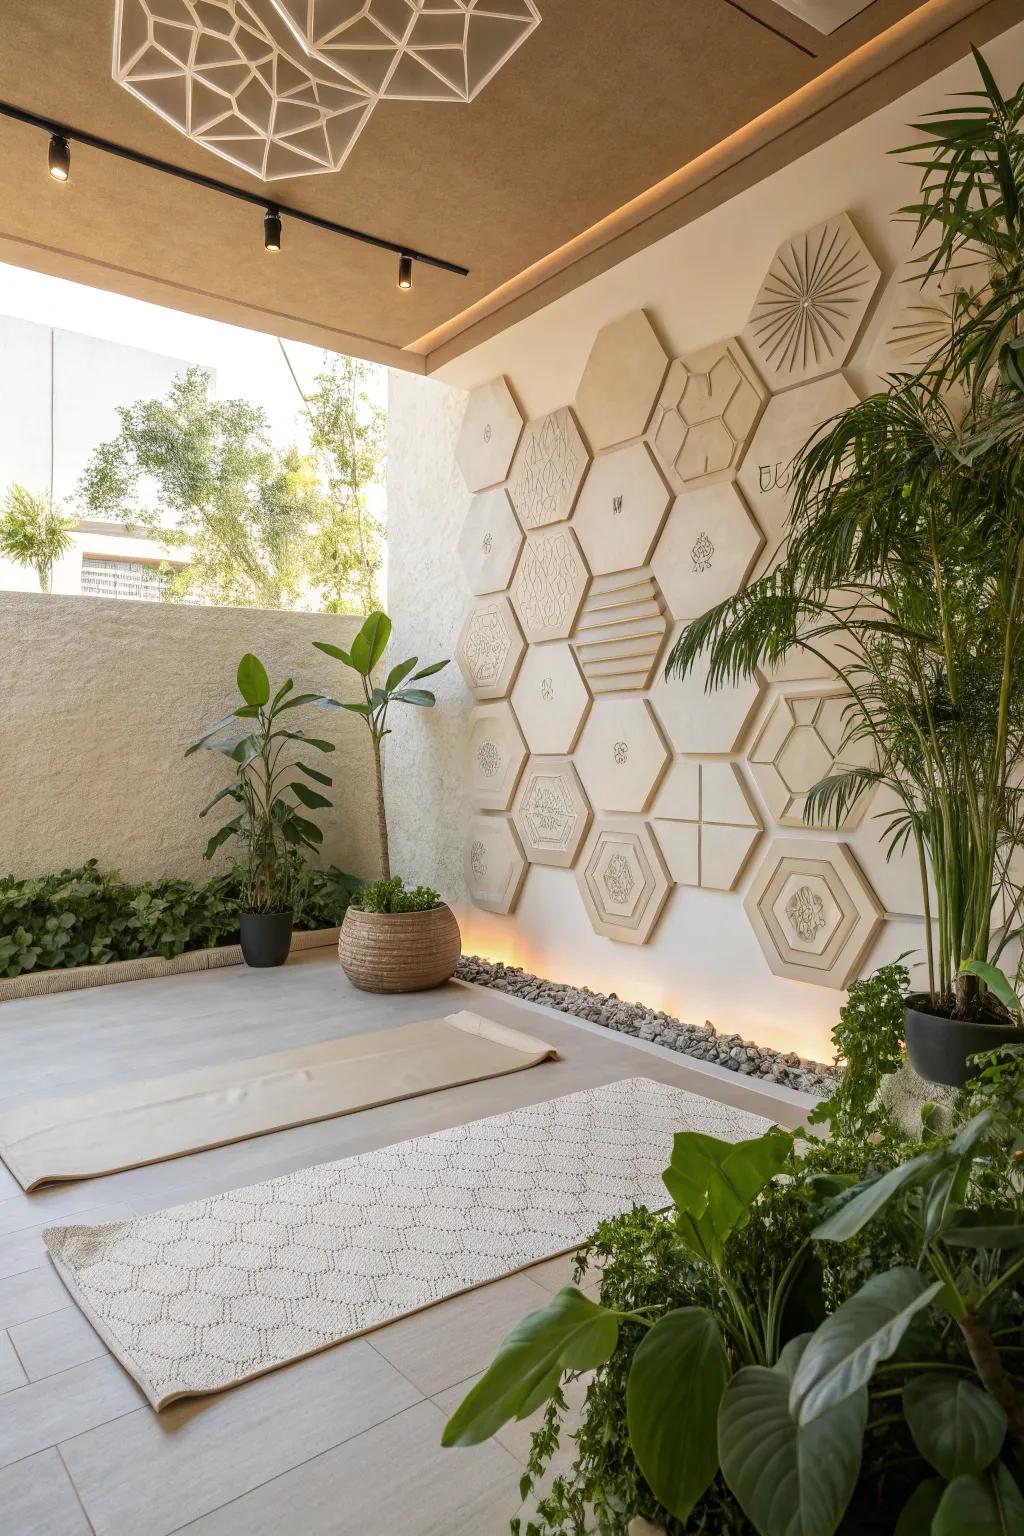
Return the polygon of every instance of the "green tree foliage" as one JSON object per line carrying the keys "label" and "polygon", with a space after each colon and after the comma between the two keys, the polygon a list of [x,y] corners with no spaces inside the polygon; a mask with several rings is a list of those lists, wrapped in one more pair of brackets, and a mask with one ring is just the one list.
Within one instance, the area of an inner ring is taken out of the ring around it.
{"label": "green tree foliage", "polygon": [[380,607],[378,585],[384,529],[369,507],[368,492],[381,483],[385,456],[385,411],[371,400],[367,387],[374,373],[372,366],[350,357],[340,357],[316,377],[316,389],[305,398],[311,442],[327,492],[325,508],[314,537],[311,564],[312,578],[323,593],[326,611],[367,614]]}
{"label": "green tree foliage", "polygon": [[11,484],[0,512],[0,554],[34,570],[38,578],[41,592],[50,591],[53,564],[71,547],[74,522],[66,516],[47,490],[36,494],[20,484]]}

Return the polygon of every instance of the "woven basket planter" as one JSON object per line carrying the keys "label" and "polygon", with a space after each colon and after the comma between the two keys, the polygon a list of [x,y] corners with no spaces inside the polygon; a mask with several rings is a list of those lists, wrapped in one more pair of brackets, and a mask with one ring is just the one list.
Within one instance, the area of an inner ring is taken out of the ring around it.
{"label": "woven basket planter", "polygon": [[428,989],[442,984],[453,974],[461,954],[461,935],[455,916],[446,904],[425,911],[393,914],[370,912],[351,907],[347,910],[339,939],[339,960],[346,975],[356,988],[377,993],[397,993]]}

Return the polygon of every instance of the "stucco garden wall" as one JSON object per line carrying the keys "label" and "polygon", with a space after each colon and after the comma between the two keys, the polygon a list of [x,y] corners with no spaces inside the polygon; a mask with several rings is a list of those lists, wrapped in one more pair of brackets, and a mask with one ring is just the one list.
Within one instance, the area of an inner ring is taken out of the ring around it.
{"label": "stucco garden wall", "polygon": [[[182,606],[0,591],[0,680],[4,705],[0,727],[0,873],[40,875],[93,858],[133,879],[175,875],[203,878],[212,872],[201,856],[217,815],[199,822],[197,812],[216,789],[228,781],[227,766],[215,753],[183,758],[190,741],[240,702],[233,677],[241,654],[252,650],[262,659],[275,683],[292,676],[299,691],[315,689],[351,697],[344,669],[311,648],[315,638],[347,646],[360,621],[335,615]],[[321,764],[334,777],[334,810],[317,815],[325,834],[323,860],[363,876],[377,873],[377,846],[370,760],[358,717],[312,709],[294,712],[291,722],[335,742],[337,750]]]}

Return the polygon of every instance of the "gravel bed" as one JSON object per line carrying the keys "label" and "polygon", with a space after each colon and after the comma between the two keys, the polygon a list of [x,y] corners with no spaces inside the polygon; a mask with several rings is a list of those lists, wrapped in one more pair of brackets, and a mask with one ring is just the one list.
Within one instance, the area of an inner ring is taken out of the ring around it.
{"label": "gravel bed", "polygon": [[640,1004],[622,1001],[616,994],[603,994],[545,980],[515,967],[473,956],[462,956],[456,972],[457,978],[555,1008],[568,1014],[655,1043],[739,1073],[759,1077],[818,1096],[830,1095],[836,1084],[836,1074],[830,1066],[807,1060],[794,1053],[783,1053],[733,1034],[720,1034],[711,1023],[689,1024]]}

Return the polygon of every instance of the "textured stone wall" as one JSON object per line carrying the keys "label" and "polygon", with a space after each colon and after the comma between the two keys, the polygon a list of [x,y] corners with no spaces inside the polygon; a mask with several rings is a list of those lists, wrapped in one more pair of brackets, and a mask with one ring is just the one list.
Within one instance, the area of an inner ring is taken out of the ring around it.
{"label": "textured stone wall", "polygon": [[[292,676],[297,688],[351,696],[342,668],[311,648],[315,638],[346,646],[359,625],[356,619],[331,615],[180,606],[0,591],[0,873],[34,876],[94,858],[132,878],[209,875],[201,854],[217,820],[198,821],[198,810],[227,779],[227,765],[215,753],[183,758],[187,744],[239,702],[234,677],[240,656],[249,650],[261,657],[275,683]],[[316,763],[334,776],[333,810],[317,814],[325,835],[323,859],[357,874],[375,874],[378,859],[368,748],[357,716],[296,709],[292,722],[336,743],[337,751]]]}
{"label": "textured stone wall", "polygon": [[[425,663],[453,655],[463,616],[463,582],[455,547],[467,503],[466,489],[454,461],[454,447],[465,404],[465,395],[446,386],[392,370],[389,376],[388,511],[388,609],[393,622],[392,661],[416,653]],[[470,806],[462,768],[467,724],[472,702],[454,662],[430,683],[439,701],[434,710],[393,709],[385,763],[392,869],[411,883],[433,884],[458,913],[464,908],[463,833]]]}

